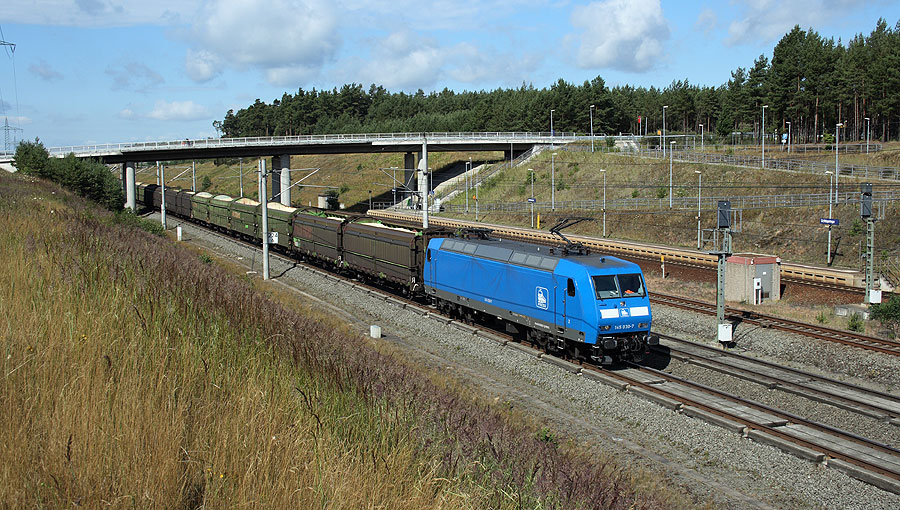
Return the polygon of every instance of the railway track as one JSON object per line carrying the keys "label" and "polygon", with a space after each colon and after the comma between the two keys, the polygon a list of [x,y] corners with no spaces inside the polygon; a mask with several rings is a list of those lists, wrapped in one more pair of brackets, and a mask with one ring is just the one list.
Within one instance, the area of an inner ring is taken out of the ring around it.
{"label": "railway track", "polygon": [[788,392],[812,400],[836,407],[900,427],[900,396],[873,390],[808,372],[745,356],[710,346],[659,333],[662,345],[653,350],[673,358],[765,386],[769,389]]}
{"label": "railway track", "polygon": [[[311,270],[338,284],[358,289],[392,306],[409,309],[429,318],[496,342],[500,345],[523,352],[551,365],[636,395],[677,412],[701,419],[761,443],[771,445],[798,457],[843,471],[850,476],[900,495],[900,450],[829,426],[821,424],[693,382],[651,368],[635,365],[619,370],[608,370],[559,358],[515,341],[506,334],[453,320],[418,302],[385,293],[382,289],[327,272],[317,267],[302,264],[306,270]],[[256,244],[205,228],[212,234],[258,249]],[[291,263],[298,263],[293,259],[273,252],[273,255]],[[888,419],[894,419],[897,413],[890,411]]]}
{"label": "railway track", "polygon": [[627,369],[616,371],[599,371],[593,367],[584,369],[582,373],[596,379],[606,379],[607,383],[636,394],[678,412],[710,422],[761,443],[770,445],[807,460],[840,470],[851,476],[900,495],[900,450],[811,420],[654,369],[636,364]]}
{"label": "railway track", "polygon": [[[726,319],[735,322],[744,322],[764,328],[770,328],[802,335],[854,347],[900,357],[900,342],[810,324],[744,310],[726,308]],[[716,315],[716,306],[709,303],[692,299],[656,293],[650,293],[651,302],[693,311],[710,315]]]}

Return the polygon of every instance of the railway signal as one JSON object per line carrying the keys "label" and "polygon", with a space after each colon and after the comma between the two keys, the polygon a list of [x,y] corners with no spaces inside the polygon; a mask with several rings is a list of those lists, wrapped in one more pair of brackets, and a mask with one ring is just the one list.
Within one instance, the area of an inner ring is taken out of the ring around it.
{"label": "railway signal", "polygon": [[861,184],[860,209],[860,217],[866,221],[866,256],[865,293],[866,303],[869,304],[881,303],[881,289],[874,289],[874,228],[875,220],[872,216],[872,183]]}
{"label": "railway signal", "polygon": [[717,229],[723,231],[721,248],[709,253],[717,256],[717,322],[718,326],[717,335],[718,341],[723,344],[730,344],[733,338],[732,331],[732,324],[725,319],[725,286],[726,260],[732,253],[731,222],[731,205],[729,200],[719,200],[717,204]]}

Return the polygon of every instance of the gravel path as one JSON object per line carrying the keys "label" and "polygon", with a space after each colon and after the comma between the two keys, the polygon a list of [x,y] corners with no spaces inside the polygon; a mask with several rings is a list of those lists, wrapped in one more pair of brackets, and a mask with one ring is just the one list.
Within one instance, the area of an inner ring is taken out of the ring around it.
{"label": "gravel path", "polygon": [[[424,320],[418,313],[401,309],[300,268],[272,259],[271,268],[277,281],[318,298],[308,298],[343,311],[336,312],[365,335],[370,324],[379,324],[385,333],[384,340],[417,361],[478,391],[482,395],[515,408],[546,424],[560,437],[574,440],[588,448],[616,456],[619,462],[640,466],[666,479],[699,502],[711,501],[718,508],[780,508],[900,509],[900,496],[883,491],[833,470],[801,460],[708,424],[542,362],[529,355],[432,320]],[[810,340],[768,330],[745,331],[738,327],[734,335],[744,352],[811,371],[840,368],[833,376],[868,384],[887,391],[898,386],[899,362],[864,353],[832,352],[831,346],[809,349]],[[823,411],[799,397],[762,390],[755,385],[726,376],[702,372],[676,361],[667,370],[714,386],[741,389],[801,414],[809,412],[843,425],[853,418],[838,410]],[[217,236],[182,221],[186,240],[210,248],[213,252],[261,270],[259,251]],[[709,318],[685,311],[655,307],[653,324],[660,332],[686,337],[686,332],[713,331]],[[859,420],[860,430],[897,445],[897,432],[888,426]]]}

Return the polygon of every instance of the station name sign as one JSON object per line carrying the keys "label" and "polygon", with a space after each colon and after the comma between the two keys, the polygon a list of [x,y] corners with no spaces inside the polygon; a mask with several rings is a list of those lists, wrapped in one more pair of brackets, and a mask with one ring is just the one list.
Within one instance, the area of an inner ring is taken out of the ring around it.
{"label": "station name sign", "polygon": [[839,225],[839,221],[838,219],[830,218],[820,218],[820,224],[831,225]]}

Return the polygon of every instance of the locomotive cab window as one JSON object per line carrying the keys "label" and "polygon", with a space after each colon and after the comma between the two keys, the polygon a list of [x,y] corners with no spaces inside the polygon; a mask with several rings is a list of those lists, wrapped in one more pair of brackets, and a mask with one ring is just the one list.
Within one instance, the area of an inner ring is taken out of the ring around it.
{"label": "locomotive cab window", "polygon": [[431,251],[429,248],[426,252],[427,261],[431,262]]}
{"label": "locomotive cab window", "polygon": [[619,292],[615,277],[612,275],[596,275],[592,277],[594,285],[597,299],[602,299],[615,298],[619,297]]}
{"label": "locomotive cab window", "polygon": [[572,279],[568,279],[567,286],[567,292],[568,296],[573,297],[576,295],[576,290],[574,282]]}
{"label": "locomotive cab window", "polygon": [[621,274],[617,275],[596,275],[592,277],[596,293],[597,299],[605,299],[625,297],[641,297],[645,295],[645,290],[642,278],[640,274]]}
{"label": "locomotive cab window", "polygon": [[642,279],[639,274],[619,274],[617,277],[621,291],[623,297],[631,297],[644,296],[645,292]]}

